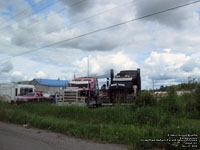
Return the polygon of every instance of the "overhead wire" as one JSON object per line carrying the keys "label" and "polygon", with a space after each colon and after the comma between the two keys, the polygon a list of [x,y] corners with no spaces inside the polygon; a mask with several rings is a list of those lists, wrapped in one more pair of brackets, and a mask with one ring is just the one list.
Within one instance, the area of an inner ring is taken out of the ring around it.
{"label": "overhead wire", "polygon": [[[22,14],[27,13],[25,12],[29,11],[29,8],[25,9],[21,11],[12,17],[16,17],[21,15]],[[40,0],[39,2],[35,3],[32,7],[34,8],[41,4],[41,3],[45,1],[46,0]]]}
{"label": "overhead wire", "polygon": [[[81,0],[79,1],[71,4],[70,3],[68,7],[72,8],[77,6],[84,2],[89,1],[87,0]],[[63,7],[65,8],[62,8],[58,10],[55,11],[55,13],[60,13],[66,9],[67,9],[67,7]],[[32,22],[28,25],[31,26],[39,22],[40,21],[36,22]],[[29,15],[29,17],[30,17],[30,16]]]}
{"label": "overhead wire", "polygon": [[[13,18],[17,17],[21,15],[22,15],[28,11],[29,11],[28,7],[27,9],[25,9],[14,15]],[[43,1],[46,1],[44,0],[40,0],[39,2],[35,3],[32,7],[34,8],[41,4]],[[4,22],[4,24],[0,26],[0,31],[2,28],[1,27],[5,24]],[[7,24],[6,28],[8,26]],[[8,23],[7,21],[6,23]],[[4,27],[3,26],[3,28],[4,28]]]}
{"label": "overhead wire", "polygon": [[3,59],[0,59],[0,61],[2,61],[7,60],[7,59],[16,57],[31,53],[37,51],[41,50],[42,49],[50,47],[64,43],[77,39],[83,37],[99,32],[110,29],[116,27],[120,26],[133,22],[144,19],[150,17],[167,12],[171,11],[184,7],[194,4],[199,3],[200,1],[200,0],[196,0],[198,1],[195,1],[187,3],[173,7],[163,10],[149,14],[139,17],[132,19],[116,24],[102,28],[89,32],[83,34],[70,38],[57,42],[49,44],[46,45],[38,48],[34,49],[18,54],[15,55],[11,57]]}
{"label": "overhead wire", "polygon": [[[129,1],[125,3],[123,3],[121,4],[106,10],[104,10],[100,12],[93,15],[87,17],[81,20],[74,23],[69,24],[67,28],[69,29],[72,29],[74,26],[71,25],[75,25],[90,19],[98,16],[113,10],[118,8],[129,4],[135,2],[139,1],[137,0],[132,0],[130,1]],[[54,33],[62,29],[66,28],[67,27],[62,27],[64,28],[60,28],[57,30],[46,32],[47,35]],[[30,40],[27,42],[27,41],[21,44],[22,45],[30,42],[32,39]]]}
{"label": "overhead wire", "polygon": [[127,2],[126,2],[116,6],[109,9],[103,10],[102,11],[97,13],[90,16],[88,16],[85,18],[74,23],[69,24],[69,26],[76,25],[74,24],[79,24],[80,23],[90,19],[103,14],[111,11],[118,8],[129,4],[135,2],[139,1],[137,0],[132,0]]}
{"label": "overhead wire", "polygon": [[[81,0],[79,1],[71,4],[67,7],[71,7],[72,8],[84,2],[89,1],[87,0]],[[29,27],[36,23],[37,22],[35,22],[31,23],[29,26],[28,24]],[[47,35],[49,33],[52,33],[52,31],[48,32],[47,31]],[[26,44],[27,42],[23,43],[21,44]],[[33,39],[29,40],[28,42],[32,40]],[[43,1],[45,0],[42,0],[39,2]],[[59,12],[59,11],[58,10],[58,12]],[[0,29],[1,29],[1,28],[0,27]],[[53,30],[53,32],[54,32],[54,31]]]}
{"label": "overhead wire", "polygon": [[[50,7],[53,5],[57,4],[59,1],[55,1],[51,3],[50,3],[47,5],[46,5],[43,7],[39,9],[35,12],[33,13],[35,14]],[[88,1],[86,0],[81,0],[78,2],[76,2],[71,5],[71,6],[80,4],[81,3],[85,1]],[[32,16],[34,14],[30,13],[32,14],[29,14],[26,16],[18,20],[19,21],[23,20],[24,19]],[[0,26],[0,30],[5,29],[3,28],[7,27],[11,25],[7,25],[1,28]],[[43,1],[45,0],[40,0]],[[24,13],[19,13],[22,14]]]}

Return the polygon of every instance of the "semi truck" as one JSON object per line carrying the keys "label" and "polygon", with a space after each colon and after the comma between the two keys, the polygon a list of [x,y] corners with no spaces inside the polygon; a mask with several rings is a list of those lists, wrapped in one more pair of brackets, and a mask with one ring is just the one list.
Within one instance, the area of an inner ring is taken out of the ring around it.
{"label": "semi truck", "polygon": [[114,71],[112,68],[110,71],[110,85],[108,89],[108,94],[110,102],[110,103],[114,103],[118,102],[123,103],[132,103],[141,90],[141,83],[140,70],[139,68],[136,70],[126,70],[120,71],[115,77],[114,75]]}
{"label": "semi truck", "polygon": [[97,106],[101,105],[101,103],[98,99],[99,92],[98,83],[98,79],[95,77],[78,77],[80,78],[75,78],[71,81],[69,81],[68,85],[62,92],[61,97],[57,102],[58,105],[71,105],[86,106],[90,107],[91,106]]}
{"label": "semi truck", "polygon": [[0,86],[0,101],[4,101],[7,102],[12,103],[16,102],[17,97],[26,95],[28,93],[33,92],[35,91],[35,87],[32,85],[26,85],[14,83],[1,83]]}

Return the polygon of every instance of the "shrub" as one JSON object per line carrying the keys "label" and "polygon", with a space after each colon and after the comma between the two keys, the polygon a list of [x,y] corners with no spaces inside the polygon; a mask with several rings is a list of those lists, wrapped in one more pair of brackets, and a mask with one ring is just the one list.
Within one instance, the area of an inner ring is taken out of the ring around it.
{"label": "shrub", "polygon": [[180,111],[180,107],[177,102],[177,95],[176,95],[174,87],[170,87],[168,90],[168,96],[167,96],[163,98],[162,99],[162,106],[166,112],[167,111],[170,112],[172,114],[176,114]]}
{"label": "shrub", "polygon": [[159,123],[160,127],[170,126],[169,125],[171,124],[172,120],[171,115],[167,114],[163,114],[165,115],[162,115],[161,120],[160,118]]}
{"label": "shrub", "polygon": [[196,107],[199,113],[200,113],[200,84],[198,84],[195,90],[195,95],[194,93],[196,103]]}
{"label": "shrub", "polygon": [[156,100],[154,96],[149,92],[145,92],[147,91],[143,92],[136,98],[135,102],[135,106],[137,107],[148,106],[152,106],[156,104]]}
{"label": "shrub", "polygon": [[160,119],[160,113],[158,109],[153,107],[150,107],[146,106],[148,107],[143,107],[137,108],[134,114],[134,123],[137,125],[145,125],[147,124],[155,126],[157,125]]}

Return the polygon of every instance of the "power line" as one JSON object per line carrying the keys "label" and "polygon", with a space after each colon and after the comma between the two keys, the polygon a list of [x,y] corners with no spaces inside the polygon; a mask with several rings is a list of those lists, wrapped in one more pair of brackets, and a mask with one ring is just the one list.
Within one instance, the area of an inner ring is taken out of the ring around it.
{"label": "power line", "polygon": [[[76,6],[84,2],[89,1],[87,0],[80,0],[80,1],[73,3],[67,7],[71,7],[71,8]],[[35,22],[28,24],[29,27],[36,23],[37,23],[39,22]],[[47,33],[48,36],[48,33],[52,33],[52,31],[48,32]],[[26,44],[27,42],[27,41],[23,43],[21,44]],[[64,9],[60,9],[62,10],[66,9],[65,7]],[[60,11],[57,11],[58,14]],[[29,43],[31,40],[28,40]],[[43,1],[45,0],[42,0],[39,2]],[[24,17],[23,19],[25,19]],[[1,27],[0,29],[1,31]],[[53,32],[55,32],[54,30]],[[30,14],[30,16],[31,16],[31,15]],[[82,19],[82,21],[83,21],[83,20]],[[57,31],[57,30],[56,29],[56,31]],[[7,47],[8,47],[8,46],[7,45]],[[7,58],[7,57],[6,56],[6,58]]]}
{"label": "power line", "polygon": [[[87,17],[77,22],[69,24],[70,27],[71,25],[70,29],[73,28],[72,25],[75,25],[79,23],[83,22],[92,18],[100,15],[113,10],[126,5],[134,2],[138,2],[136,0],[132,0],[125,3],[121,3],[123,4],[114,7],[110,9],[105,10],[95,14]],[[51,34],[59,30],[53,30],[55,31],[51,31],[47,32],[47,35]],[[29,43],[32,39],[30,40],[27,42],[27,41],[23,43],[22,44],[22,45],[26,43]],[[76,5],[81,3],[76,3],[72,6]],[[84,0],[80,2],[86,1]],[[65,28],[60,28],[62,29],[66,28],[64,27]]]}
{"label": "power line", "polygon": [[[67,7],[72,7],[70,8],[75,7],[80,4],[89,0],[81,0],[79,1],[71,4]],[[56,11],[55,12],[55,13],[59,13],[65,10],[66,9],[68,8],[65,7],[60,9]],[[34,23],[30,23],[29,26],[31,26],[35,24],[35,23],[39,23],[37,22],[32,22]],[[29,17],[30,17],[30,16],[29,15]]]}
{"label": "power line", "polygon": [[[139,0],[130,0],[132,1],[128,1],[124,3],[120,3],[122,4],[116,6],[109,9],[107,9],[103,11],[103,10],[98,13],[95,14],[87,17],[77,22],[73,23],[72,23],[68,26],[71,26],[70,28],[71,30],[72,26],[73,24],[74,25],[85,21],[90,19],[91,18],[98,16],[105,13],[113,10],[118,8],[129,4],[134,2],[134,3],[138,1]],[[71,7],[73,7],[83,2],[87,1],[88,0],[83,0],[72,4]],[[49,32],[51,34],[59,30],[55,30],[53,31],[47,32],[47,35],[49,35]],[[22,45],[30,42],[30,41],[33,39],[29,40],[21,44]],[[30,24],[32,25],[35,23]],[[5,60],[7,58],[6,56]],[[59,12],[58,10],[57,12]],[[62,29],[64,29],[63,27]],[[2,59],[4,59],[3,57]]]}
{"label": "power line", "polygon": [[[36,12],[34,13],[37,13],[43,10],[48,8],[53,5],[57,4],[59,1],[55,1],[51,3],[50,3],[47,5],[41,8]],[[33,15],[32,13],[30,14],[28,14],[28,15],[24,17],[17,21],[19,21],[29,17]],[[0,29],[0,30],[8,26],[9,26],[11,25],[7,25],[1,28]],[[41,1],[43,1],[45,0],[41,0],[39,3],[39,5]],[[80,2],[84,1],[88,1],[86,0],[83,0]],[[24,14],[22,13],[24,12],[20,13],[20,14]],[[77,3],[78,3],[78,2],[77,1]]]}
{"label": "power line", "polygon": [[[58,1],[56,1],[54,2],[49,4],[43,7],[37,11],[35,12],[34,13],[34,14],[39,12],[50,7],[50,6],[54,5],[58,3]],[[70,5],[68,6],[73,7],[82,3],[86,1],[89,1],[87,0],[80,0],[80,1],[73,3]],[[33,14],[33,13],[31,14],[30,14],[24,17],[17,21],[23,20],[23,19],[31,17]],[[1,29],[0,27],[0,31],[6,27],[10,26],[11,24],[9,26],[9,24],[5,26],[4,25]],[[57,13],[59,13],[65,9],[67,8],[63,8],[57,11]],[[30,23],[29,26],[31,26],[36,23],[38,22],[32,22],[34,23]],[[44,1],[42,0],[39,2]]]}
{"label": "power line", "polygon": [[[22,14],[27,12],[28,11],[29,11],[28,7],[27,9],[25,9],[13,16],[14,17],[20,16]],[[40,0],[39,2],[35,3],[32,7],[34,8],[38,6],[40,4],[46,0]]]}
{"label": "power line", "polygon": [[[80,35],[67,39],[57,42],[50,44],[44,46],[39,48],[33,49],[29,51],[24,52],[13,56],[11,57],[16,57],[27,54],[40,50],[46,48],[61,44],[62,43],[68,42],[85,36],[99,32],[109,29],[123,25],[128,23],[133,22],[144,19],[150,17],[160,14],[170,11],[178,9],[184,7],[197,3],[199,3],[200,1],[200,0],[196,0],[198,1],[194,1],[189,3],[184,4],[174,7],[170,8],[160,11],[146,15],[144,15],[144,16],[133,19],[126,21],[116,24],[99,29],[86,33]],[[9,58],[1,59],[0,60],[1,61],[9,59],[10,57]]]}
{"label": "power line", "polygon": [[87,17],[82,20],[79,21],[71,24],[69,26],[77,24],[81,22],[83,22],[90,19],[91,18],[98,16],[105,13],[113,10],[118,8],[129,4],[133,2],[136,2],[136,0],[132,0],[130,1],[129,1],[125,3],[123,3],[114,7],[100,12],[93,15]]}
{"label": "power line", "polygon": [[[21,15],[22,15],[28,11],[29,11],[28,7],[27,9],[25,9],[21,11],[12,17],[17,17]],[[40,0],[40,1],[36,3],[31,7],[35,8],[36,7],[44,1],[46,0]],[[4,26],[5,23],[2,23],[4,24],[0,26],[0,27]],[[7,26],[3,27],[4,28],[10,25],[5,25]],[[0,30],[2,29],[1,27]]]}

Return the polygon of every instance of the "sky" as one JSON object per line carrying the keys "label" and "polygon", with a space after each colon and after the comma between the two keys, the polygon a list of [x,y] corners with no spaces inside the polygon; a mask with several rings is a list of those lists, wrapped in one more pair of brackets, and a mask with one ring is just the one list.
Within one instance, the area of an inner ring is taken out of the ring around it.
{"label": "sky", "polygon": [[[198,3],[156,15],[88,35],[68,41],[60,43],[59,42],[73,38],[100,29],[133,19],[137,18],[195,1],[195,0],[121,0],[23,0],[0,0],[0,83],[7,82],[14,82],[26,80],[31,80],[34,78],[40,78],[72,80],[75,74],[76,77],[87,76],[88,70],[88,58],[89,60],[89,72],[91,76],[104,77],[109,76],[110,69],[114,69],[115,74],[122,70],[141,68],[141,75],[142,89],[151,89],[153,81],[156,88],[168,85],[184,83],[188,82],[188,77],[193,78],[200,79],[200,3]],[[104,79],[99,79],[100,85],[107,81]],[[58,42],[60,44],[51,45]]]}

